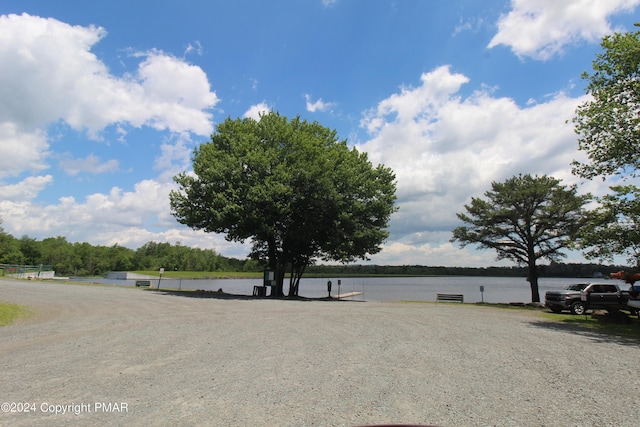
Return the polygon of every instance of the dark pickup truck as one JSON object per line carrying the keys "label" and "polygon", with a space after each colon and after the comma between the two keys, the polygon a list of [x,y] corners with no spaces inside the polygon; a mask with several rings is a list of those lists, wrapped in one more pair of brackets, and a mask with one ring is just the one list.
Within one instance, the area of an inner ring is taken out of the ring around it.
{"label": "dark pickup truck", "polygon": [[588,283],[580,283],[567,286],[564,290],[556,291],[548,291],[545,295],[545,305],[552,311],[558,313],[564,310],[568,310],[575,314],[584,314],[588,309],[629,310],[627,303],[629,299],[630,295],[628,291],[622,291],[616,284]]}

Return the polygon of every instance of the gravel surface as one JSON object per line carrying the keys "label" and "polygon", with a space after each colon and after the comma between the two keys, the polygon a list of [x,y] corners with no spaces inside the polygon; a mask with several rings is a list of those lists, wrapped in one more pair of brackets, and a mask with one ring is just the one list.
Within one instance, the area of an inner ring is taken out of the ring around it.
{"label": "gravel surface", "polygon": [[421,304],[338,301],[292,301],[245,298],[194,298],[128,288],[0,280],[0,300],[29,306],[35,315],[0,328],[1,403],[0,426],[119,426],[123,425],[166,426],[346,426],[380,424],[418,424],[451,426],[640,426],[638,365],[640,361],[639,344],[547,322],[534,312],[452,304]]}

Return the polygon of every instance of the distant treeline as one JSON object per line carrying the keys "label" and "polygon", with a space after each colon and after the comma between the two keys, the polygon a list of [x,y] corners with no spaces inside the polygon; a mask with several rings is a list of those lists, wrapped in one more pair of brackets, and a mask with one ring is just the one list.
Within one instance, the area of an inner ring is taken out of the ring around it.
{"label": "distant treeline", "polygon": [[[112,271],[156,271],[162,268],[168,271],[241,272],[261,272],[264,268],[263,264],[256,260],[231,258],[221,255],[210,249],[192,248],[179,244],[149,242],[135,250],[116,245],[110,246],[94,246],[88,243],[72,243],[67,241],[65,237],[46,238],[40,241],[24,236],[18,239],[0,230],[0,264],[27,265],[51,265],[57,275],[68,276],[100,276]],[[354,276],[381,275],[436,276],[455,275],[459,276],[526,277],[526,269],[519,267],[491,267],[481,268],[424,266],[420,265],[384,266],[374,265],[315,265],[307,268],[306,274],[310,276]],[[621,266],[607,266],[596,264],[572,264],[552,263],[550,266],[541,266],[541,277],[590,277],[607,276],[613,272],[629,269]]]}
{"label": "distant treeline", "polygon": [[230,271],[234,272],[259,271],[263,269],[260,263],[251,259],[241,260],[223,256],[210,249],[192,248],[179,244],[149,242],[135,250],[116,245],[110,246],[94,246],[88,243],[72,243],[67,241],[65,237],[44,238],[41,242],[25,236],[20,239],[16,239],[6,233],[0,233],[0,264],[29,265],[50,265],[58,276],[100,276],[112,271],[156,271],[160,269],[184,271]]}
{"label": "distant treeline", "polygon": [[[523,267],[488,267],[484,268],[429,266],[415,265],[388,266],[370,265],[338,265],[332,266],[319,265],[307,267],[307,273],[318,276],[324,275],[336,277],[342,275],[346,276],[389,275],[422,276],[477,276],[500,277],[526,277],[527,269]],[[629,271],[628,267],[608,265],[571,263],[573,264],[553,263],[549,265],[540,266],[540,277],[556,277],[579,278],[606,277],[611,273],[623,270]]]}

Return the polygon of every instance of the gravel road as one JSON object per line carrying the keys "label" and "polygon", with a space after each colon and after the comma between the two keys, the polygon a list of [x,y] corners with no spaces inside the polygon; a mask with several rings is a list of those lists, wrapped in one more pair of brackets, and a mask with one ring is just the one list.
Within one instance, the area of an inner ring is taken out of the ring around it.
{"label": "gravel road", "polygon": [[547,322],[534,312],[453,304],[422,304],[337,301],[291,301],[245,298],[195,298],[129,288],[75,285],[46,282],[0,280],[0,300],[29,306],[35,315],[0,328],[1,403],[0,426],[124,426],[346,426],[380,424],[417,424],[445,426],[640,426],[640,381],[638,377],[640,350],[638,344]]}

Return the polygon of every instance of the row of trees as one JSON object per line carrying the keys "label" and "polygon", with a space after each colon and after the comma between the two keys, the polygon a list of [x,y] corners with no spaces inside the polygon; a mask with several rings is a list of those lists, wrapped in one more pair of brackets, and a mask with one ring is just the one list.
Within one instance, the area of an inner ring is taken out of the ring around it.
{"label": "row of trees", "polygon": [[[233,272],[261,272],[265,266],[257,260],[228,258],[218,254],[214,250],[191,248],[179,244],[149,242],[135,250],[120,246],[93,246],[88,243],[70,243],[63,237],[46,238],[40,241],[24,236],[18,239],[3,231],[0,225],[0,264],[11,265],[52,265],[59,275],[82,276],[99,276],[111,271],[158,271],[160,267],[170,270],[214,272],[218,271]],[[451,275],[464,276],[521,277],[528,272],[526,268],[521,266],[474,268],[413,265],[396,265],[390,266],[350,264],[338,265],[312,265],[307,270],[309,274],[326,276],[389,275],[428,276],[444,276]],[[569,264],[553,263],[541,267],[541,275],[548,277],[593,277],[599,274],[606,276],[621,269],[621,266],[606,266],[599,264]]]}
{"label": "row of trees", "polygon": [[[320,276],[338,277],[345,276],[389,275],[394,276],[400,275],[405,276],[468,276],[491,277],[522,277],[527,275],[527,268],[519,266],[503,267],[494,266],[477,268],[471,267],[455,267],[412,265],[315,265],[308,268],[308,273]],[[606,277],[623,269],[623,267],[614,265],[604,265],[597,263],[559,263],[554,262],[539,267],[541,277],[583,278]]]}
{"label": "row of trees", "polygon": [[[613,177],[619,184],[611,188],[611,193],[599,198],[593,198],[589,195],[578,195],[576,186],[565,187],[558,179],[546,176],[519,175],[502,183],[494,182],[483,198],[474,198],[457,217],[466,225],[454,229],[452,240],[464,245],[475,244],[482,248],[497,250],[499,259],[509,259],[527,267],[533,302],[539,302],[538,281],[539,269],[537,263],[541,258],[555,261],[564,256],[562,250],[566,248],[583,249],[587,257],[593,259],[612,259],[614,255],[626,255],[630,264],[640,267],[640,188],[635,185],[640,159],[640,31],[606,36],[602,42],[603,52],[593,61],[593,73],[584,73],[582,77],[588,81],[587,92],[592,98],[577,108],[573,121],[578,138],[578,148],[586,153],[589,162],[574,161],[572,172],[580,178],[589,179]],[[584,206],[593,199],[598,206],[588,212]]]}
{"label": "row of trees", "polygon": [[16,238],[5,232],[0,226],[0,264],[21,265],[52,265],[57,275],[74,276],[94,276],[103,275],[111,271],[130,271],[134,270],[157,271],[162,267],[168,270],[189,271],[261,271],[262,267],[259,262],[252,260],[241,260],[225,257],[210,249],[192,248],[179,244],[149,242],[135,250],[120,246],[94,246],[88,243],[72,243],[67,241],[65,237],[52,237],[38,241],[27,236]]}

